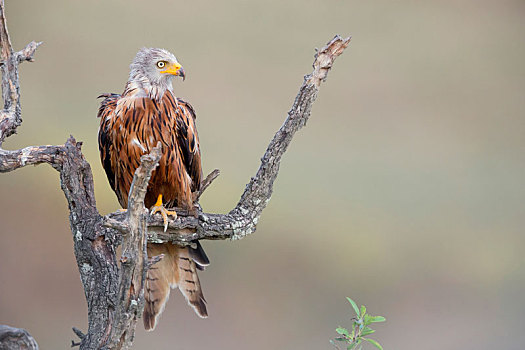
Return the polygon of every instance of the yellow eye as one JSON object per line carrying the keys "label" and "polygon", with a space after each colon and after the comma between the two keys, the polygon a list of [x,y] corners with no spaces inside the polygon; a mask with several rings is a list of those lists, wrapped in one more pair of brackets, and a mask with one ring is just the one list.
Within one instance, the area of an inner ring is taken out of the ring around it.
{"label": "yellow eye", "polygon": [[158,62],[157,63],[157,67],[161,69],[165,67],[166,63],[164,61],[160,61]]}

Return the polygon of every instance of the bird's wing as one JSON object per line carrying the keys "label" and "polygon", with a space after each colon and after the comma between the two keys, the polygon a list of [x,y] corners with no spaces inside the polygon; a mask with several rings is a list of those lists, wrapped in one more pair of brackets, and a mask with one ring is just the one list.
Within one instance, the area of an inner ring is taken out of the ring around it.
{"label": "bird's wing", "polygon": [[192,192],[199,190],[202,176],[201,155],[199,141],[195,122],[196,120],[196,115],[192,106],[181,99],[177,99],[176,128],[176,134],[177,144],[184,165],[188,174],[192,180],[191,188]]}
{"label": "bird's wing", "polygon": [[[113,133],[115,122],[115,109],[120,95],[116,94],[104,94],[97,97],[101,98],[104,97],[101,103],[97,116],[100,120],[100,125],[98,135],[98,142],[100,155],[102,164],[105,171],[111,187],[117,195],[119,201],[122,205],[122,193],[117,189],[115,169],[116,164],[114,144],[113,143]],[[127,201],[127,195],[126,197],[126,203]]]}
{"label": "bird's wing", "polygon": [[[161,125],[154,125],[155,117],[158,111],[150,98],[129,97],[112,94],[110,95],[103,95],[104,99],[101,104],[98,115],[101,120],[98,137],[101,160],[110,184],[123,208],[127,208],[128,195],[135,171],[140,164],[140,156],[149,153],[156,144],[156,140],[160,141],[161,137],[153,136],[160,134]],[[152,205],[154,199],[146,198],[145,203],[148,207]],[[163,146],[163,150],[168,150],[169,147]]]}

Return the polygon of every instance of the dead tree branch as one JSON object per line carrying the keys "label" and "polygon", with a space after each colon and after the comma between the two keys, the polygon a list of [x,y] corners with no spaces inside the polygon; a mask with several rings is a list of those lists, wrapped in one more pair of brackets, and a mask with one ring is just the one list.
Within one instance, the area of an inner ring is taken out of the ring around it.
{"label": "dead tree branch", "polygon": [[[248,184],[237,205],[227,214],[216,214],[206,213],[199,209],[196,217],[177,209],[178,219],[170,221],[166,232],[161,218],[148,216],[143,202],[150,176],[160,157],[160,149],[156,148],[151,154],[142,157],[140,166],[137,170],[130,190],[128,211],[112,213],[102,218],[96,207],[92,171],[81,151],[81,143],[70,137],[64,145],[29,146],[18,150],[4,150],[1,145],[5,139],[15,133],[21,123],[20,90],[18,75],[18,65],[25,61],[33,61],[34,52],[41,43],[31,42],[21,51],[13,52],[5,20],[4,1],[0,0],[0,35],[3,109],[0,113],[0,172],[9,172],[25,166],[47,163],[59,172],[61,187],[68,203],[70,226],[73,238],[75,255],[88,307],[88,329],[85,335],[79,330],[74,331],[80,338],[79,349],[125,349],[130,347],[133,339],[137,318],[141,316],[143,305],[143,288],[146,270],[162,257],[147,258],[146,242],[171,242],[186,246],[199,239],[239,239],[255,231],[257,223],[272,194],[274,182],[277,176],[281,159],[296,132],[306,124],[321,83],[325,79],[334,61],[349,44],[350,38],[335,37],[315,55],[312,73],[306,76],[293,105],[284,123],[274,136],[261,160],[260,168]],[[196,204],[204,191],[218,175],[219,171],[215,170],[201,183],[201,191],[194,194]],[[123,246],[121,257],[117,260],[116,249],[121,242]]]}
{"label": "dead tree branch", "polygon": [[37,48],[41,43],[33,42],[29,43],[24,49],[18,52],[13,51],[10,39],[8,32],[5,18],[4,1],[2,0],[0,4],[0,42],[2,62],[1,61],[2,79],[2,95],[4,103],[4,107],[0,114],[0,148],[5,138],[16,132],[16,128],[22,123],[21,114],[18,69],[18,64],[24,61],[32,61],[35,52]]}
{"label": "dead tree branch", "polygon": [[119,304],[115,316],[111,340],[109,344],[109,349],[126,349],[131,347],[138,316],[142,315],[144,301],[144,283],[148,266],[146,246],[148,210],[144,206],[144,200],[148,184],[153,171],[162,156],[160,142],[150,154],[141,157],[141,164],[135,172],[129,195],[127,215],[127,224],[128,230],[123,235],[120,279],[118,295]]}
{"label": "dead tree branch", "polygon": [[0,350],[38,350],[39,348],[36,342],[32,336],[25,330],[7,326],[5,325],[0,325]]}

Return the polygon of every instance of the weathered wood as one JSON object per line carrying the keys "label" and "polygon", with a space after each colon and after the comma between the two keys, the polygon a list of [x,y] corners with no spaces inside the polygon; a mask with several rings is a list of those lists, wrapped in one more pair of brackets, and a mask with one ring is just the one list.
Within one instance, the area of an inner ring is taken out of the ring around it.
{"label": "weathered wood", "polygon": [[0,325],[0,350],[38,350],[39,348],[35,340],[25,329],[21,329],[8,326],[4,325]]}
{"label": "weathered wood", "polygon": [[138,318],[142,316],[144,304],[144,284],[146,277],[146,272],[152,262],[148,264],[146,244],[148,211],[144,206],[144,200],[148,184],[154,169],[162,156],[160,143],[149,154],[141,157],[141,164],[135,172],[128,199],[128,208],[126,212],[127,220],[126,225],[129,229],[123,235],[121,261],[121,269],[118,296],[119,303],[115,313],[114,324],[108,346],[111,349],[126,349],[131,347]]}
{"label": "weathered wood", "polygon": [[[21,124],[20,91],[18,76],[18,65],[25,61],[32,61],[36,49],[40,43],[32,42],[19,52],[13,52],[6,25],[3,0],[0,0],[0,44],[2,59],[2,92],[4,107],[0,114],[0,172],[9,172],[28,165],[49,164],[59,172],[61,187],[68,203],[70,227],[73,239],[75,255],[88,307],[88,329],[86,333],[74,329],[81,343],[73,343],[83,349],[125,349],[131,346],[137,321],[142,312],[144,279],[147,268],[163,257],[147,258],[146,237],[148,242],[171,242],[188,246],[201,239],[239,239],[255,231],[260,216],[272,195],[274,182],[278,174],[281,159],[296,132],[306,124],[321,83],[325,79],[334,61],[349,44],[350,38],[335,37],[315,55],[312,73],[306,76],[293,105],[284,123],[274,136],[261,160],[261,164],[256,174],[247,185],[237,205],[227,214],[204,213],[198,203],[199,197],[218,175],[218,170],[211,173],[201,184],[201,191],[194,194],[198,216],[190,215],[182,210],[177,210],[178,218],[169,220],[168,228],[165,233],[162,218],[148,216],[143,201],[150,176],[160,157],[160,149],[155,149],[151,154],[142,157],[140,166],[135,173],[129,196],[130,204],[127,212],[115,212],[102,217],[96,208],[93,180],[91,169],[81,152],[81,143],[70,137],[64,145],[31,146],[16,150],[4,150],[1,146],[5,139],[16,132],[17,127]],[[122,242],[123,250],[121,257],[117,259],[116,249]]]}

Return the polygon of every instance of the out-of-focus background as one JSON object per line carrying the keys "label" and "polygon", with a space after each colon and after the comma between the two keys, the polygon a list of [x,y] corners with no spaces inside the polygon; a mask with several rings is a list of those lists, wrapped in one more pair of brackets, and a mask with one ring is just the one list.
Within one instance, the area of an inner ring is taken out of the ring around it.
{"label": "out-of-focus background", "polygon": [[[254,175],[267,144],[284,120],[305,74],[310,72],[315,47],[321,47],[337,33],[354,36],[350,47],[336,62],[320,92],[307,127],[298,134],[284,158],[272,198],[254,235],[237,242],[213,241],[203,243],[213,264],[200,275],[211,316],[206,320],[197,318],[178,292],[174,292],[154,334],[138,330],[135,349],[330,349],[335,327],[350,325],[352,312],[345,295],[367,305],[370,313],[386,316],[375,338],[387,349],[523,349],[525,304],[525,185],[525,3],[521,1],[306,1],[110,1],[6,0],[7,19],[14,46],[19,50],[32,40],[45,41],[36,54],[36,62],[21,65],[23,124],[3,146],[10,150],[28,145],[62,144],[70,134],[84,142],[83,150],[94,171],[98,207],[103,215],[119,208],[99,162],[96,139],[98,125],[96,96],[104,92],[121,92],[127,79],[129,63],[140,46],[164,47],[174,52],[187,71],[186,82],[174,82],[177,94],[191,102],[197,110],[205,173],[220,167],[222,174],[200,202],[208,212],[227,212],[234,206],[250,177]],[[70,327],[86,328],[86,305],[73,254],[65,200],[59,186],[58,173],[44,165],[0,175],[0,323],[28,329],[44,349],[68,348],[74,336]]]}

